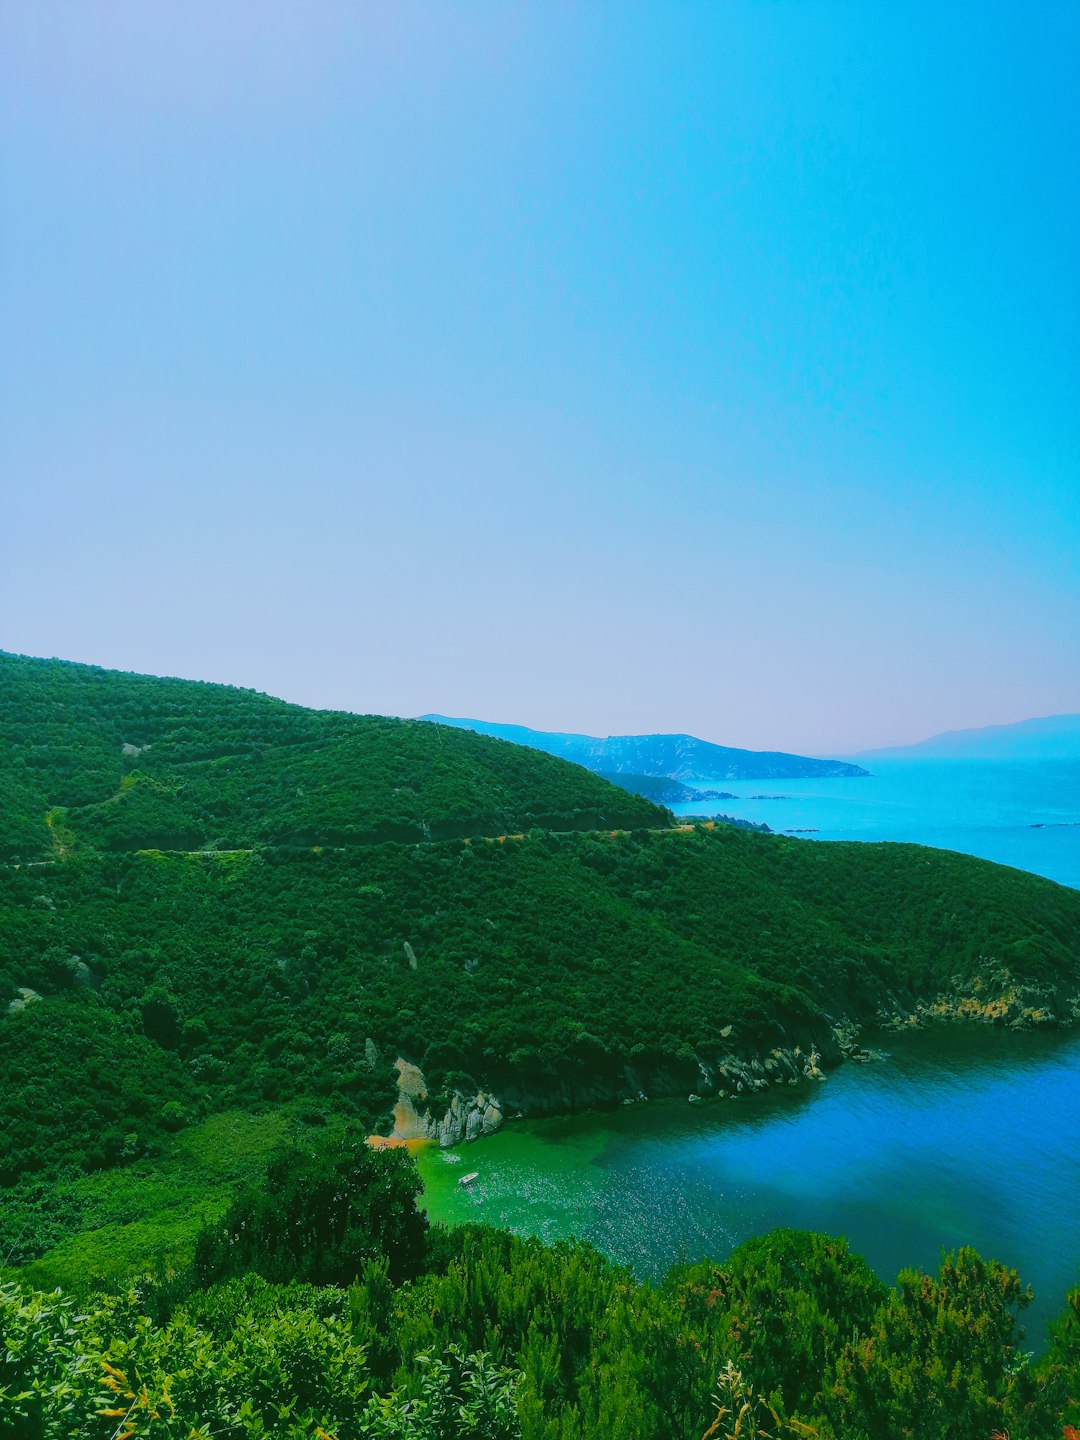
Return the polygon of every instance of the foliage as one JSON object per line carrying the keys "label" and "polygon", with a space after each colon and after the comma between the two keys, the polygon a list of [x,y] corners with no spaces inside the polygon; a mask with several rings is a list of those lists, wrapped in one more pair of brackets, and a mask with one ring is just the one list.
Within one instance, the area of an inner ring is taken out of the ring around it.
{"label": "foliage", "polygon": [[346,1284],[360,1274],[366,1262],[383,1257],[395,1282],[416,1273],[422,1260],[427,1219],[415,1204],[421,1188],[416,1169],[406,1151],[371,1149],[362,1133],[351,1129],[275,1156],[263,1181],[245,1187],[220,1222],[202,1231],[196,1246],[195,1271],[202,1285],[249,1271],[274,1281],[298,1279],[318,1284]]}
{"label": "foliage", "polygon": [[[1015,1320],[1023,1295],[1015,1275],[964,1250],[945,1258],[937,1277],[906,1272],[893,1290],[867,1280],[866,1266],[837,1241],[787,1231],[738,1251],[725,1263],[676,1273],[660,1288],[641,1284],[581,1244],[545,1245],[471,1227],[432,1236],[424,1274],[394,1286],[384,1261],[371,1261],[348,1288],[270,1283],[251,1274],[194,1291],[164,1310],[153,1284],[94,1297],[79,1305],[10,1284],[0,1287],[0,1436],[32,1440],[114,1436],[330,1436],[403,1440],[595,1440],[621,1434],[640,1440],[815,1437],[819,1440],[962,1440],[1008,1433],[1014,1440],[1047,1440],[1075,1415],[1077,1291],[1053,1349],[1038,1367],[1017,1349]],[[792,1393],[775,1383],[777,1347],[748,1342],[739,1310],[761,1261],[777,1288],[758,1287],[756,1327],[778,1330],[802,1357]],[[830,1314],[841,1343],[821,1346],[812,1332],[822,1314]]]}
{"label": "foliage", "polygon": [[719,1325],[728,1337],[727,1353],[744,1373],[752,1375],[762,1397],[772,1397],[791,1414],[806,1414],[820,1408],[820,1387],[846,1346],[853,1329],[867,1332],[888,1291],[862,1258],[852,1253],[843,1239],[789,1230],[778,1230],[743,1244],[722,1267],[701,1264],[673,1272],[668,1283],[682,1316],[703,1328]]}
{"label": "foliage", "polygon": [[925,1432],[957,1439],[994,1433],[1043,1435],[1054,1418],[1017,1346],[1017,1318],[1030,1299],[1016,1273],[997,1263],[984,1261],[969,1247],[944,1258],[937,1278],[906,1269],[863,1336],[850,1342],[837,1362],[835,1385],[830,1404],[841,1434],[876,1440],[902,1440],[911,1434],[913,1416]]}
{"label": "foliage", "polygon": [[1051,1346],[1039,1371],[1044,1383],[1054,1388],[1068,1426],[1074,1427],[1074,1435],[1068,1440],[1079,1440],[1080,1424],[1080,1286],[1069,1292],[1065,1310],[1051,1328]]}
{"label": "foliage", "polygon": [[[283,1440],[328,1440],[338,1432],[364,1440],[515,1440],[520,1433],[514,1409],[514,1376],[477,1355],[466,1357],[451,1347],[444,1356],[423,1356],[420,1393],[371,1395],[363,1348],[356,1341],[341,1306],[321,1305],[318,1293],[291,1288],[265,1299],[257,1314],[250,1309],[227,1310],[227,1324],[209,1325],[182,1310],[159,1326],[142,1311],[138,1291],[100,1298],[90,1310],[78,1310],[59,1295],[24,1294],[13,1285],[0,1286],[0,1326],[4,1339],[4,1358],[0,1360],[0,1437],[12,1440],[168,1440],[244,1440],[272,1435]],[[226,1293],[218,1303],[244,1297]]]}
{"label": "foliage", "polygon": [[157,1149],[169,1127],[162,1111],[174,1101],[196,1108],[202,1103],[197,1086],[179,1061],[146,1038],[132,1018],[111,1008],[90,992],[35,1002],[0,1023],[2,1094],[0,1101],[0,1184],[10,1184],[31,1172],[77,1162],[89,1171],[129,1161]]}
{"label": "foliage", "polygon": [[308,1143],[311,1129],[330,1130],[341,1127],[342,1118],[304,1104],[261,1113],[231,1111],[213,1115],[165,1139],[160,1153],[84,1176],[71,1167],[52,1180],[34,1175],[5,1191],[0,1209],[0,1264],[24,1266],[26,1282],[42,1289],[62,1288],[82,1295],[95,1286],[120,1286],[166,1257],[168,1269],[182,1269],[191,1263],[198,1234],[205,1226],[221,1218],[244,1186],[262,1177],[275,1151]]}
{"label": "foliage", "polygon": [[813,1428],[797,1422],[785,1421],[774,1407],[755,1391],[754,1387],[730,1360],[725,1363],[718,1380],[718,1394],[714,1397],[716,1415],[703,1440],[778,1440],[787,1435],[811,1436],[816,1433]]}
{"label": "foliage", "polygon": [[57,824],[78,843],[105,850],[231,848],[263,843],[348,845],[378,839],[421,840],[439,836],[519,832],[538,824],[567,829],[664,824],[667,813],[582,769],[538,752],[452,728],[385,717],[314,711],[235,687],[120,673],[54,660],[0,654],[0,855],[33,859],[65,849]]}

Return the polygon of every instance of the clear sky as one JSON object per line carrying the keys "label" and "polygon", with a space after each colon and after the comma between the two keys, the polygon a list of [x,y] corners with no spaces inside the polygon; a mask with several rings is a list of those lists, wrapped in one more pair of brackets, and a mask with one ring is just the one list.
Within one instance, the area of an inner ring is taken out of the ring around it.
{"label": "clear sky", "polygon": [[306,703],[403,714],[431,710],[591,732],[685,730],[722,743],[835,753],[1080,706],[1080,5],[1044,3],[552,3],[90,3],[1,0],[0,27],[0,647],[126,668],[249,684]]}

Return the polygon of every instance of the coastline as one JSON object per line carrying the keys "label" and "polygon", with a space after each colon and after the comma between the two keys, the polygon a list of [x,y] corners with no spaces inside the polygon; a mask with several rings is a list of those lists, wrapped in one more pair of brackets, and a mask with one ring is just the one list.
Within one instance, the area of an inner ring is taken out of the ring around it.
{"label": "coastline", "polygon": [[[864,1036],[949,1026],[989,1026],[1017,1031],[1068,1029],[1080,1016],[1080,994],[1069,997],[1015,981],[1006,967],[928,1000],[894,997],[869,1017],[823,1018],[823,1025],[773,1046],[726,1046],[706,1059],[696,1052],[643,1066],[626,1062],[617,1073],[551,1077],[527,1082],[517,1078],[469,1093],[456,1088],[436,1098],[419,1066],[399,1056],[395,1063],[399,1079],[391,1134],[370,1137],[375,1148],[436,1144],[444,1150],[496,1134],[508,1120],[552,1118],[684,1097],[690,1105],[754,1096],[780,1086],[793,1088],[821,1082],[846,1060],[863,1065],[879,1059],[881,1052],[863,1044]],[[731,1042],[733,1025],[722,1030],[718,1040]]]}

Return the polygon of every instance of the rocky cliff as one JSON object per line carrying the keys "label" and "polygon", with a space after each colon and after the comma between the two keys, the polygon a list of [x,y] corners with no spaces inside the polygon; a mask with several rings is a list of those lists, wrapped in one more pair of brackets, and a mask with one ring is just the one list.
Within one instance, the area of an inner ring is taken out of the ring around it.
{"label": "rocky cliff", "polygon": [[[845,1059],[867,1063],[881,1054],[863,1044],[864,1026],[848,1016],[808,1034],[788,1035],[772,1048],[739,1042],[731,1025],[720,1032],[716,1057],[681,1056],[650,1064],[627,1064],[611,1074],[577,1072],[530,1080],[509,1075],[496,1089],[467,1093],[455,1089],[435,1100],[419,1067],[400,1057],[396,1062],[399,1095],[394,1112],[393,1139],[431,1139],[446,1149],[496,1132],[507,1118],[541,1117],[683,1095],[692,1103],[751,1095],[779,1085],[795,1086],[820,1080]],[[875,1030],[893,1030],[946,1022],[991,1024],[1016,1029],[1068,1026],[1080,1018],[1080,995],[1070,997],[1052,988],[1018,984],[1006,967],[964,986],[958,979],[950,990],[926,1001],[899,995],[880,1007],[870,1026]]]}
{"label": "rocky cliff", "polygon": [[711,1063],[697,1057],[682,1058],[651,1066],[627,1065],[613,1075],[565,1075],[546,1080],[509,1080],[497,1093],[481,1090],[474,1094],[455,1090],[437,1104],[419,1067],[400,1057],[396,1062],[399,1092],[394,1111],[393,1139],[431,1139],[446,1149],[497,1131],[507,1118],[539,1117],[682,1095],[693,1101],[750,1095],[780,1084],[792,1086],[824,1079],[826,1070],[841,1062],[847,1048],[835,1034],[740,1055],[732,1052]]}

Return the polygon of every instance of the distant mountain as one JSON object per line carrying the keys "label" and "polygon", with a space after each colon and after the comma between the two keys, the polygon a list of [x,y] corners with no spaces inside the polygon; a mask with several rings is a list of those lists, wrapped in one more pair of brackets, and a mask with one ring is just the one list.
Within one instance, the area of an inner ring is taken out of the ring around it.
{"label": "distant mountain", "polygon": [[729,792],[711,789],[698,789],[666,776],[651,776],[609,772],[597,772],[600,777],[619,787],[659,805],[668,806],[681,803],[688,803],[737,798]]}
{"label": "distant mountain", "polygon": [[1065,714],[1021,721],[1011,724],[947,731],[910,746],[895,747],[862,753],[867,758],[888,757],[1021,760],[1028,759],[1080,759],[1080,714]]}
{"label": "distant mountain", "polygon": [[686,734],[594,737],[579,734],[535,731],[527,727],[430,714],[418,718],[499,738],[567,759],[593,771],[610,775],[663,776],[679,780],[743,780],[854,776],[866,776],[869,772],[857,765],[837,760],[821,760],[778,752],[757,752],[716,745]]}

